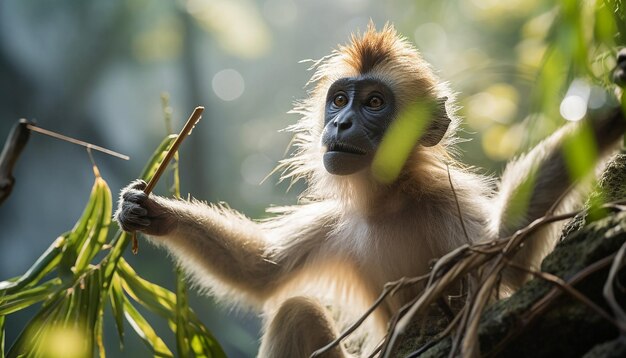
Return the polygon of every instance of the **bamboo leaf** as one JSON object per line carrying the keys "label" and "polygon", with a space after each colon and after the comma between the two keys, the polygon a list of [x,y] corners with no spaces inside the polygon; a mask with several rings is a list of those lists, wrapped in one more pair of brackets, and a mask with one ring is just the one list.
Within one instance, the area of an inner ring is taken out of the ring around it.
{"label": "bamboo leaf", "polygon": [[153,154],[149,162],[144,168],[140,177],[145,181],[149,181],[155,173],[161,163],[165,157],[169,149],[177,138],[177,135],[173,134],[167,136],[159,145]]}
{"label": "bamboo leaf", "polygon": [[614,37],[617,32],[617,26],[614,18],[610,10],[607,6],[597,6],[595,10],[594,35],[597,41],[609,44],[614,44]]}
{"label": "bamboo leaf", "polygon": [[63,291],[59,291],[51,298],[47,302],[42,308],[29,322],[12,345],[7,354],[7,358],[20,357],[26,356],[28,352],[35,349],[40,342],[40,338],[43,332],[43,328],[48,324],[52,323],[60,310],[58,308],[69,303],[69,302],[66,298],[66,292],[64,289]]}
{"label": "bamboo leaf", "polygon": [[135,300],[153,312],[165,318],[176,321],[176,314],[174,313],[176,309],[176,298],[174,294],[168,290],[141,278],[123,258],[119,262],[117,271],[122,279],[122,284],[126,292]]}
{"label": "bamboo leaf", "polygon": [[175,275],[176,273],[176,324],[175,331],[177,346],[177,352],[180,357],[190,357],[190,353],[189,349],[191,345],[191,341],[189,339],[189,334],[186,328],[189,321],[189,311],[186,286],[183,277],[183,273],[180,267],[176,266]]}
{"label": "bamboo leaf", "polygon": [[[112,242],[113,248],[97,266],[89,266],[105,242],[111,221],[112,201],[110,189],[104,180],[97,176],[86,207],[73,229],[54,242],[24,275],[0,283],[0,317],[4,325],[4,315],[43,301],[41,308],[20,334],[8,352],[8,356],[50,357],[49,346],[61,349],[72,345],[58,345],[59,338],[66,334],[71,338],[76,336],[81,341],[74,345],[81,349],[61,356],[81,357],[93,354],[95,344],[101,357],[106,355],[102,340],[104,299],[108,297],[111,303],[121,345],[124,345],[124,317],[156,356],[169,357],[174,355],[125,295],[124,290],[141,304],[165,318],[177,337],[177,352],[182,356],[224,357],[223,352],[215,340],[188,306],[186,291],[182,277],[179,272],[177,287],[178,298],[170,291],[141,278],[121,256],[129,241],[127,234],[118,231]],[[176,136],[170,136],[163,141],[144,170],[142,177],[147,180],[152,176]],[[61,277],[39,284],[40,279],[57,267]],[[83,352],[77,356],[74,352]]]}
{"label": "bamboo leaf", "polygon": [[99,357],[102,358],[106,358],[106,352],[103,340],[104,331],[103,327],[104,319],[104,305],[101,305],[98,311],[98,315],[95,326],[94,335],[94,339],[98,347]]}
{"label": "bamboo leaf", "polygon": [[83,357],[93,352],[96,321],[102,306],[102,299],[100,295],[102,271],[97,268],[87,272],[78,279],[73,286],[62,290],[61,280],[56,278],[57,284],[54,292],[44,304],[39,312],[27,325],[9,351],[9,357],[26,355],[27,356],[74,357]]}
{"label": "bamboo leaf", "polygon": [[75,275],[73,268],[78,257],[79,250],[83,243],[87,240],[90,235],[93,235],[93,227],[95,223],[101,203],[104,198],[104,194],[99,185],[97,177],[93,186],[87,206],[83,214],[69,235],[66,246],[64,248],[59,269],[60,277],[64,280],[71,281]]}
{"label": "bamboo leaf", "polygon": [[372,164],[372,173],[377,180],[383,183],[391,183],[397,178],[409,157],[425,130],[431,122],[431,116],[433,112],[433,104],[425,102],[416,102],[402,111],[396,120],[392,122],[385,134],[378,149],[375,154]]}
{"label": "bamboo leaf", "polygon": [[25,274],[14,280],[4,281],[0,282],[0,292],[5,291],[8,295],[30,285],[36,284],[44,276],[54,269],[60,260],[60,254],[68,234],[64,234],[56,239],[48,248],[27,271]]}
{"label": "bamboo leaf", "polygon": [[5,320],[6,316],[4,315],[0,315],[0,358],[5,358],[5,353],[4,355],[5,349]]}
{"label": "bamboo leaf", "polygon": [[120,341],[120,347],[123,348],[124,344],[124,328],[123,324],[124,314],[124,295],[121,284],[121,280],[118,275],[114,275],[112,281],[111,290],[109,291],[109,295],[113,314],[114,316],[119,339]]}
{"label": "bamboo leaf", "polygon": [[160,357],[173,357],[173,354],[147,321],[145,319],[135,308],[125,296],[124,298],[124,313],[127,320],[138,335],[155,356]]}
{"label": "bamboo leaf", "polygon": [[193,352],[193,357],[203,357],[222,358],[226,358],[226,355],[219,343],[203,324],[196,318],[188,322],[188,340],[191,342],[190,347]]}
{"label": "bamboo leaf", "polygon": [[25,308],[44,300],[58,291],[61,287],[61,279],[54,279],[30,289],[23,290],[11,295],[0,298],[0,315],[7,315]]}
{"label": "bamboo leaf", "polygon": [[125,249],[128,244],[130,236],[129,234],[125,232],[118,229],[112,241],[113,248],[112,248],[110,253],[102,260],[101,265],[103,267],[105,284],[105,288],[109,286],[113,276],[117,269],[117,264]]}
{"label": "bamboo leaf", "polygon": [[[172,323],[170,326],[177,335],[177,340],[182,339],[181,343],[191,344],[195,336],[201,336],[202,339],[195,337],[195,344],[200,350],[191,347],[195,354],[201,351],[211,352],[211,357],[225,357],[225,354],[215,338],[186,304],[182,305],[186,300],[181,303],[181,309],[185,309],[184,317],[186,317],[186,321],[178,322],[178,310],[176,296],[168,290],[143,279],[139,277],[126,261],[121,258],[118,268],[118,272],[123,281],[123,287],[130,296],[139,303],[153,312],[167,319]],[[185,334],[185,338],[178,337],[178,327],[179,323],[186,327],[181,331]]]}
{"label": "bamboo leaf", "polygon": [[100,202],[100,207],[96,210],[97,216],[92,218],[95,222],[92,228],[92,233],[84,242],[77,259],[75,267],[75,272],[80,272],[86,268],[86,267],[100,250],[106,241],[108,234],[109,226],[111,222],[112,202],[111,192],[107,184],[101,177],[97,177],[95,181],[103,201]]}

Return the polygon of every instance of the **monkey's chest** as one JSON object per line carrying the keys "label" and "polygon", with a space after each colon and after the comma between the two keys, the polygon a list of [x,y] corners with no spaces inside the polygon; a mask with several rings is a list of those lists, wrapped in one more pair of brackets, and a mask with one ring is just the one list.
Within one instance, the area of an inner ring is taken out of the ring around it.
{"label": "monkey's chest", "polygon": [[362,275],[370,284],[381,288],[385,283],[405,277],[411,277],[421,275],[427,272],[432,259],[436,258],[441,250],[436,241],[441,234],[437,229],[421,223],[416,218],[390,218],[386,221],[353,220],[342,227],[337,233],[341,248],[357,265],[358,269]]}

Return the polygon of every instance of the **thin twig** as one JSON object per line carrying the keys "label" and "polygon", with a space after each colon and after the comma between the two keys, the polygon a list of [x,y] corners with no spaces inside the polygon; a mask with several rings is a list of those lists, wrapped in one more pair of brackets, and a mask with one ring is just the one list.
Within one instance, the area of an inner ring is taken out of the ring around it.
{"label": "thin twig", "polygon": [[457,324],[463,315],[465,310],[465,306],[461,311],[457,313],[453,319],[444,330],[438,334],[431,340],[422,346],[417,350],[409,354],[406,358],[415,358],[417,357],[426,351],[439,342],[444,338],[448,336]]}
{"label": "thin twig", "polygon": [[[504,337],[488,354],[490,357],[496,355],[514,338],[523,332],[525,327],[528,327],[538,317],[542,316],[545,312],[556,299],[562,295],[564,291],[558,287],[554,287],[534,304],[531,308],[527,310],[525,315],[521,316],[519,320],[521,324],[518,329]],[[589,265],[577,273],[566,282],[568,284],[573,286],[600,270],[606,268],[613,260],[616,255],[612,254]]]}
{"label": "thin twig", "polygon": [[459,325],[457,331],[453,340],[453,343],[448,357],[450,358],[454,357],[463,337],[463,333],[467,324],[467,321],[469,317],[470,312],[469,308],[473,299],[474,301],[475,292],[471,294],[468,294],[465,306],[464,306],[460,324]]}
{"label": "thin twig", "polygon": [[[503,267],[502,258],[504,254],[510,254],[528,235],[543,225],[573,217],[580,211],[539,218],[524,228],[519,230],[509,237],[502,239],[497,239],[487,243],[461,246],[440,259],[431,273],[431,279],[426,289],[410,310],[401,320],[393,333],[391,340],[395,342],[395,336],[400,335],[414,316],[423,310],[453,282],[460,277],[482,265],[493,258],[486,255],[476,253],[463,257],[468,252],[472,253],[468,248],[473,246],[493,248],[496,256],[495,248],[505,245],[501,252],[497,254],[498,258],[487,275],[487,279],[490,287],[481,287],[482,293],[477,294],[476,299],[480,298],[480,302],[472,301],[479,304],[470,311],[470,315],[467,320],[470,324],[469,329],[475,329],[471,323],[476,314],[482,311],[495,281],[491,275],[497,275]],[[438,275],[437,271],[445,267],[447,262],[456,261],[444,274]],[[465,348],[470,349],[472,340],[463,339]]]}
{"label": "thin twig", "polygon": [[83,146],[90,149],[96,150],[115,157],[126,160],[130,160],[130,157],[111,150],[106,148],[102,147],[83,141],[70,137],[39,127],[33,124],[27,124],[27,129],[58,139],[78,145]]}
{"label": "thin twig", "polygon": [[603,295],[609,305],[615,316],[617,325],[620,330],[622,335],[626,336],[626,314],[621,306],[617,302],[614,293],[613,285],[616,280],[617,274],[623,265],[626,254],[626,241],[618,251],[612,264],[607,279],[603,288]]}
{"label": "thin twig", "polygon": [[397,336],[392,334],[396,329],[397,324],[404,315],[418,300],[422,296],[418,295],[412,300],[400,308],[392,318],[389,324],[387,336],[386,337],[381,348],[381,357],[388,357],[391,353],[391,351],[394,347]]}
{"label": "thin twig", "polygon": [[[143,190],[145,194],[150,194],[167,167],[170,161],[176,153],[180,145],[187,135],[189,135],[196,124],[200,119],[205,107],[198,106],[193,111],[183,128],[166,154],[153,176],[152,176],[145,189]],[[138,242],[134,231],[131,236],[132,248],[133,255],[138,253]]]}
{"label": "thin twig", "polygon": [[480,349],[478,339],[478,332],[480,317],[489,300],[492,291],[498,279],[498,274],[501,270],[503,265],[502,262],[504,254],[500,254],[490,268],[486,277],[477,293],[475,298],[472,303],[468,320],[466,331],[465,331],[461,346],[461,355],[465,357],[474,357],[478,356]]}
{"label": "thin twig", "polygon": [[192,130],[201,117],[204,107],[198,105],[188,119],[185,125],[168,151],[166,155],[154,174],[143,191],[147,194],[150,194],[156,184],[167,167],[167,166],[177,151],[180,145],[185,138]]}
{"label": "thin twig", "polygon": [[466,229],[462,214],[462,213],[456,192],[452,180],[449,165],[446,161],[446,163],[447,173],[449,182],[455,201],[460,222],[465,236],[468,244],[471,243],[468,233]]}
{"label": "thin twig", "polygon": [[509,266],[527,273],[553,284],[574,298],[587,306],[596,313],[618,328],[619,329],[621,328],[617,321],[612,317],[603,309],[579,291],[558,276],[552,274],[531,269],[521,266],[513,262],[507,262]]}
{"label": "thin twig", "polygon": [[374,358],[381,350],[383,346],[384,342],[384,340],[380,342],[379,343],[377,346],[368,357],[369,358]]}
{"label": "thin twig", "polygon": [[[406,314],[393,316],[398,320],[392,324],[382,349],[381,356],[387,357],[397,338],[406,328],[414,316],[421,313],[443,293],[452,283],[457,281],[460,277],[480,268],[490,261],[494,262],[486,271],[480,290],[474,294],[469,293],[466,305],[468,309],[464,311],[456,337],[453,341],[451,356],[455,356],[456,349],[461,341],[462,350],[461,354],[469,356],[478,354],[477,335],[479,317],[490,300],[493,289],[499,287],[499,278],[507,263],[527,237],[541,227],[545,225],[571,218],[587,210],[581,210],[557,215],[545,215],[541,217],[507,237],[470,245],[464,245],[447,254],[438,260],[431,271],[429,280],[423,292],[414,299]],[[602,205],[615,207],[622,204],[625,200],[620,200]]]}

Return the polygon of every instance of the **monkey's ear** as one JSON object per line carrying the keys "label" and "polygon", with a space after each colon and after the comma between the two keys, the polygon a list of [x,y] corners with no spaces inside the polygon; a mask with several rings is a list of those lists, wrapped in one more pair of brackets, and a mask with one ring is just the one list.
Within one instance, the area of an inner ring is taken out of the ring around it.
{"label": "monkey's ear", "polygon": [[451,122],[446,110],[445,104],[448,98],[449,97],[441,97],[436,100],[435,108],[433,112],[430,125],[426,129],[420,140],[420,144],[426,147],[430,147],[439,143],[444,136]]}

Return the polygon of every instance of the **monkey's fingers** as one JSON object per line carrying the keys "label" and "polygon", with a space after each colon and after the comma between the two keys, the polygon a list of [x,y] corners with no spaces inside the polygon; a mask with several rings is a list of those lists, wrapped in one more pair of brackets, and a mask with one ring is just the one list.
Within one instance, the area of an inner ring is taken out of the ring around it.
{"label": "monkey's fingers", "polygon": [[116,213],[114,218],[123,230],[128,232],[143,231],[150,226],[151,222],[147,215],[148,213],[147,209],[140,206],[139,204],[128,201],[124,201]]}
{"label": "monkey's fingers", "polygon": [[133,181],[123,190],[125,190],[131,189],[143,191],[147,186],[147,182],[142,179],[137,179]]}

